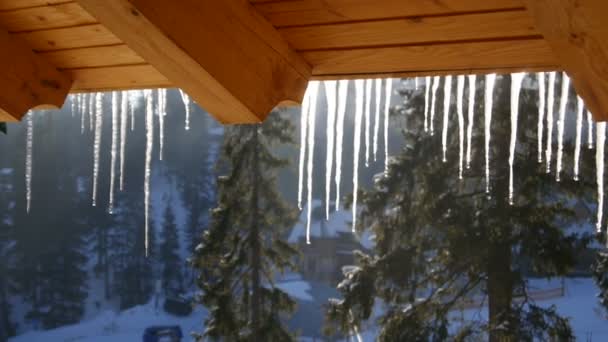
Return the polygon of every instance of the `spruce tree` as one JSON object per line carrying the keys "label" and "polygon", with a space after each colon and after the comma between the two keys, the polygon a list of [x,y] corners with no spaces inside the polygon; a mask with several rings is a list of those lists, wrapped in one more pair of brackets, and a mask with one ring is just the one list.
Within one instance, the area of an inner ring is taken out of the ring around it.
{"label": "spruce tree", "polygon": [[294,339],[283,323],[282,317],[295,309],[295,301],[284,292],[275,286],[275,275],[287,269],[293,269],[296,250],[281,238],[296,220],[295,210],[284,201],[276,186],[276,172],[287,165],[286,160],[276,156],[272,149],[275,145],[292,143],[293,127],[280,113],[274,113],[261,125],[239,125],[226,128],[218,169],[227,174],[218,178],[218,205],[212,212],[212,217],[193,258],[193,265],[200,273],[196,283],[203,292],[198,302],[207,307],[210,312],[205,324],[204,336],[214,340],[243,341],[285,341]]}
{"label": "spruce tree", "polygon": [[[375,237],[375,246],[371,254],[358,253],[356,267],[345,269],[345,277],[338,288],[344,298],[329,301],[327,331],[349,334],[374,315],[374,304],[381,301],[387,310],[379,315],[379,341],[462,340],[487,338],[491,341],[548,340],[571,340],[572,332],[567,319],[558,315],[555,309],[538,306],[528,295],[527,273],[548,277],[565,275],[575,264],[575,255],[589,242],[589,237],[568,233],[560,228],[574,221],[569,199],[591,197],[594,172],[585,161],[592,161],[593,157],[583,151],[582,180],[575,183],[565,166],[560,183],[555,181],[555,166],[551,174],[545,173],[545,164],[538,164],[536,152],[537,90],[522,89],[515,161],[515,196],[513,206],[508,201],[509,166],[507,162],[510,133],[510,77],[498,79],[494,100],[491,148],[491,193],[485,193],[482,92],[478,91],[475,124],[477,133],[473,141],[473,163],[470,170],[465,170],[463,180],[458,179],[458,126],[454,107],[451,114],[448,147],[448,163],[442,162],[440,134],[431,135],[423,132],[424,121],[422,105],[424,99],[419,91],[402,90],[406,104],[392,109],[393,119],[401,121],[405,143],[400,153],[390,161],[388,172],[379,178],[371,191],[361,191],[362,204],[357,227],[358,231],[371,230]],[[450,311],[462,309],[469,299],[480,297],[488,304],[488,320],[459,323],[450,320]],[[570,160],[565,152],[564,165],[571,165]],[[443,128],[437,114],[438,130]],[[572,151],[569,143],[564,151]],[[530,269],[526,269],[522,261],[526,261]],[[436,113],[443,113],[439,105]]]}
{"label": "spruce tree", "polygon": [[168,203],[164,215],[164,220],[162,228],[159,258],[161,265],[162,288],[165,296],[175,296],[183,291],[182,276],[182,261],[179,254],[179,239],[177,227],[174,214],[171,205]]}

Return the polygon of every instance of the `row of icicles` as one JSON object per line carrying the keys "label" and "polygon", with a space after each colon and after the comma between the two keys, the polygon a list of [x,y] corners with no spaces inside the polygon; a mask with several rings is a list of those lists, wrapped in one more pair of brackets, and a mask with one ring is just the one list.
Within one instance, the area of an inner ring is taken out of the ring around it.
{"label": "row of icicles", "polygon": [[[114,194],[116,186],[116,169],[119,175],[118,186],[119,190],[123,192],[124,184],[125,153],[129,120],[131,132],[135,129],[135,112],[143,103],[145,111],[145,128],[146,134],[145,157],[144,192],[145,212],[145,247],[147,256],[149,245],[149,221],[151,165],[154,140],[154,113],[158,117],[159,131],[159,160],[163,159],[164,135],[164,118],[167,114],[166,88],[156,90],[111,92],[111,149],[110,182],[108,212],[113,215],[114,207]],[[81,126],[81,134],[84,134],[88,122],[88,127],[93,133],[93,147],[94,151],[93,164],[92,205],[97,207],[97,199],[104,106],[105,93],[71,94],[69,99],[72,115],[80,114]],[[25,169],[26,191],[26,209],[29,214],[31,203],[31,186],[33,162],[32,155],[34,135],[33,128],[33,116],[31,112],[26,117],[26,165]],[[190,99],[186,93],[179,91],[185,107],[185,130],[190,130]]]}
{"label": "row of icicles", "polygon": [[[315,135],[319,88],[323,85],[327,103],[326,132],[327,142],[325,182],[325,218],[329,219],[332,183],[335,185],[335,211],[340,210],[340,192],[342,161],[342,150],[349,80],[336,81],[313,81],[309,83],[302,105],[299,160],[298,206],[302,211],[304,182],[306,175],[307,197],[307,211],[306,240],[310,244]],[[355,94],[355,112],[354,116],[352,229],[355,233],[357,215],[358,179],[362,132],[364,124],[365,166],[369,166],[371,147],[374,162],[377,158],[381,116],[383,121],[384,159],[385,175],[388,168],[388,138],[389,114],[393,83],[391,79],[354,80]],[[546,162],[546,172],[550,173],[552,168],[554,109],[556,78],[556,72],[536,73],[539,94],[537,138],[538,142],[538,163]],[[462,179],[463,167],[471,168],[471,141],[473,129],[476,86],[476,75],[457,75],[456,106],[459,140],[459,178]],[[513,206],[513,168],[516,145],[520,94],[525,73],[512,73],[511,78],[511,90],[510,113],[511,131],[509,149],[509,203]],[[490,192],[490,151],[494,88],[497,74],[489,74],[485,76],[484,105],[485,191]],[[600,233],[603,211],[604,189],[604,150],[606,122],[598,122],[596,132],[596,174],[598,201],[596,228]],[[561,178],[564,137],[564,128],[570,83],[569,77],[563,72],[557,122],[556,182]],[[440,76],[424,77],[424,131],[433,135],[437,100],[437,91],[442,81]],[[452,97],[452,76],[444,76],[444,95],[442,137],[443,162],[447,161],[447,136]],[[582,133],[585,110],[583,100],[577,95],[576,116],[576,132],[573,170],[574,180],[578,180]],[[586,117],[588,133],[588,148],[593,149],[593,122],[591,113],[587,110]],[[468,90],[467,124],[465,130],[464,109],[464,89],[467,84]],[[372,128],[372,95],[375,95],[373,114],[375,120]],[[419,78],[415,78],[415,88],[419,89]],[[335,163],[335,175],[331,181]],[[383,98],[385,106],[380,106]]]}

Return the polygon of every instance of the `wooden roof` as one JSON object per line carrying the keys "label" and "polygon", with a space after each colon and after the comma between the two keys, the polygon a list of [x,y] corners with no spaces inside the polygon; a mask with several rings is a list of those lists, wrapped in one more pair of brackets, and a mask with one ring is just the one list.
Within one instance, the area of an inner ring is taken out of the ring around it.
{"label": "wooden roof", "polygon": [[226,0],[0,0],[0,41],[3,45],[0,100],[0,120],[19,120],[29,108],[41,105],[61,106],[68,92],[100,91],[160,87],[181,87],[222,122],[237,123],[262,121],[273,107],[284,101],[300,102],[309,79],[352,78],[552,70],[568,70],[578,91],[598,118],[605,119],[608,113],[608,25],[602,17],[608,10],[606,0]]}

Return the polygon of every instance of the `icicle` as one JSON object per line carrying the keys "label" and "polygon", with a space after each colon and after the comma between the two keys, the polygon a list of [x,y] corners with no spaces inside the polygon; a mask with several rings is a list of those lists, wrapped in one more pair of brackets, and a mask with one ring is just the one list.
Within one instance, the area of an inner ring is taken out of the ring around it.
{"label": "icicle", "polygon": [[562,85],[560,102],[558,124],[557,122],[558,130],[558,145],[557,160],[556,181],[560,182],[560,178],[562,167],[563,145],[564,134],[565,116],[567,103],[568,99],[569,91],[570,80],[566,73],[562,73]]}
{"label": "icicle", "polygon": [[331,178],[333,166],[334,148],[335,136],[336,104],[337,88],[336,90],[337,82],[335,81],[327,81],[324,83],[328,109],[327,110],[327,139],[326,162],[326,177],[325,181],[326,191],[325,203],[326,215],[326,219],[329,219],[329,215],[331,188]]}
{"label": "icicle", "polygon": [[128,91],[129,97],[129,106],[131,121],[131,128],[130,126],[131,131],[134,131],[135,127],[135,111],[137,107],[138,95],[135,91]]}
{"label": "icicle", "polygon": [[144,185],[145,219],[145,254],[148,255],[149,249],[149,220],[150,198],[150,188],[151,168],[153,145],[154,122],[153,107],[153,99],[151,90],[145,90],[144,94],[146,101],[146,143],[145,166]]}
{"label": "icicle", "polygon": [[300,148],[299,161],[298,194],[298,206],[299,210],[302,210],[303,189],[304,175],[304,169],[306,154],[306,147],[308,128],[308,119],[310,108],[310,100],[311,84],[309,83],[303,99],[301,110],[300,123]]}
{"label": "icicle", "polygon": [[476,75],[468,75],[468,90],[469,94],[468,101],[468,113],[467,136],[466,164],[466,168],[469,169],[471,165],[472,136],[473,129],[474,125],[474,111],[475,103],[476,81]]}
{"label": "icicle", "polygon": [[344,127],[344,120],[346,111],[348,88],[349,80],[342,80],[338,82],[338,97],[336,131],[336,172],[335,176],[336,192],[335,210],[338,211],[340,207],[340,194],[341,178],[342,158]]}
{"label": "icicle", "polygon": [[538,162],[542,163],[543,138],[544,128],[545,102],[546,101],[545,94],[546,93],[545,86],[546,88],[545,81],[545,74],[546,73],[542,72],[537,73],[539,88],[539,95],[538,118],[537,136],[538,142]]}
{"label": "icicle", "polygon": [[307,215],[307,244],[310,244],[310,229],[312,218],[312,202],[313,182],[314,160],[315,137],[316,117],[317,99],[318,97],[319,81],[310,81],[310,111],[308,117],[308,132],[307,136],[308,142],[308,149],[307,153],[308,157],[307,162]]}
{"label": "icicle", "polygon": [[510,146],[509,153],[509,204],[513,206],[513,168],[515,157],[515,151],[517,139],[517,132],[519,109],[519,101],[523,78],[525,77],[525,73],[512,73],[511,78],[511,127]]}
{"label": "icicle", "polygon": [[85,126],[86,111],[86,107],[87,99],[82,94],[81,105],[81,134],[84,134]]}
{"label": "icicle", "polygon": [[90,126],[90,131],[93,131],[95,127],[95,123],[96,115],[95,113],[96,101],[97,96],[99,96],[99,93],[95,93],[90,95],[89,100],[89,116],[90,122],[89,120]]}
{"label": "icicle", "polygon": [[[97,191],[99,170],[100,156],[101,141],[103,118],[103,93],[98,93],[94,96],[95,100],[95,116],[94,114],[95,119],[90,119],[95,122],[94,141],[94,161],[93,180],[93,184],[92,205],[96,207],[97,201]],[[91,117],[93,118],[93,113],[91,113]],[[93,106],[90,106],[91,110],[92,110]]]}
{"label": "icicle", "polygon": [[547,104],[547,116],[546,114],[547,122],[547,129],[546,152],[546,172],[549,173],[551,169],[552,155],[553,125],[553,117],[554,97],[554,93],[556,73],[554,72],[549,72],[549,78]]}
{"label": "icicle", "polygon": [[128,92],[121,92],[120,129],[120,174],[119,187],[120,191],[124,191],[124,172],[125,158],[126,142],[128,118]]}
{"label": "icicle", "polygon": [[424,115],[424,131],[428,133],[429,125],[428,119],[429,113],[429,101],[430,89],[431,77],[427,76],[426,78],[425,76],[425,94]]}
{"label": "icicle", "polygon": [[434,121],[436,105],[436,93],[439,87],[440,80],[440,76],[434,76],[433,78],[432,93],[431,105],[430,120],[430,125],[429,123],[430,131],[431,135],[434,135]]}
{"label": "icicle", "polygon": [[415,90],[417,90],[419,87],[419,79],[420,78],[416,77],[414,79]]}
{"label": "icicle", "polygon": [[593,120],[591,112],[587,110],[587,116],[588,136],[588,149],[593,149]]}
{"label": "icicle", "polygon": [[457,78],[457,110],[459,133],[459,179],[463,179],[464,145],[464,123],[463,104],[465,77],[464,75],[459,75]]}
{"label": "icicle", "polygon": [[[358,192],[358,175],[359,159],[361,139],[361,124],[364,108],[364,103],[363,99],[364,95],[364,80],[355,80],[356,98],[356,103],[354,130],[353,168],[353,191],[352,214],[352,232],[356,231],[357,208]],[[388,79],[386,83],[391,83]]]}
{"label": "icicle", "polygon": [[597,122],[596,132],[597,136],[596,141],[596,171],[598,195],[598,200],[597,219],[596,223],[597,233],[601,232],[602,221],[604,200],[604,152],[606,128],[606,122]]}
{"label": "icicle", "polygon": [[180,94],[185,107],[185,130],[189,130],[190,128],[190,110],[191,112],[190,105],[190,101],[191,103],[189,96],[185,92],[180,89]]}
{"label": "icicle", "polygon": [[30,212],[31,200],[31,184],[32,180],[33,160],[33,140],[34,136],[33,127],[33,114],[31,111],[26,114],[26,124],[27,122],[26,131],[26,157],[25,170],[26,192],[26,210],[28,214]]}
{"label": "icicle", "polygon": [[365,80],[365,166],[369,168],[370,146],[371,112],[372,83],[373,81],[370,79]]}
{"label": "icicle", "polygon": [[447,162],[447,141],[449,118],[449,112],[450,108],[451,94],[452,76],[445,76],[444,93],[444,105],[443,107],[444,111],[443,116],[442,139],[443,162]]}
{"label": "icicle", "polygon": [[579,164],[581,144],[582,125],[583,117],[584,106],[582,98],[579,96],[577,96],[577,105],[576,128],[576,133],[575,144],[573,172],[575,181],[579,181]]}
{"label": "icicle", "polygon": [[113,215],[114,205],[115,174],[116,165],[116,161],[118,144],[118,128],[119,130],[118,121],[119,108],[118,105],[118,92],[113,91],[111,100],[112,106],[111,129],[111,153],[110,180],[109,201],[108,212]]}
{"label": "icicle", "polygon": [[158,115],[159,119],[159,160],[163,161],[164,139],[164,117],[166,114],[166,89],[158,89],[157,96]]}
{"label": "icicle", "polygon": [[74,117],[76,112],[76,100],[77,96],[73,94],[69,96],[70,100],[71,108],[71,116]]}
{"label": "icicle", "polygon": [[484,110],[485,138],[485,164],[486,186],[486,193],[490,193],[490,177],[489,158],[491,135],[491,125],[493,105],[493,94],[495,83],[496,78],[496,74],[489,74],[485,76],[485,106]]}
{"label": "icicle", "polygon": [[392,90],[392,79],[387,79],[386,82],[385,94],[386,100],[385,98],[384,132],[384,136],[385,158],[385,171],[384,169],[385,175],[388,171],[388,162],[389,158],[388,149],[388,135],[390,107],[391,102]]}
{"label": "icicle", "polygon": [[379,130],[380,112],[381,98],[382,80],[378,78],[379,79],[375,79],[375,110],[374,129],[373,146],[373,150],[374,162],[377,161],[378,140],[379,136]]}

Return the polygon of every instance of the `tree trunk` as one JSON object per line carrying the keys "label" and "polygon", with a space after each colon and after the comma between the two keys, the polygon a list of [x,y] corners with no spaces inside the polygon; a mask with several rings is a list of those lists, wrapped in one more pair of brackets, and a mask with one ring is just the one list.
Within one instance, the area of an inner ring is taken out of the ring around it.
{"label": "tree trunk", "polygon": [[[487,273],[488,277],[487,285],[489,309],[489,321],[490,325],[489,342],[499,342],[512,341],[512,336],[509,331],[512,327],[503,324],[510,316],[513,288],[513,282],[511,268],[511,249],[509,243],[496,243],[490,250]],[[495,329],[502,324],[502,328],[498,330]]]}
{"label": "tree trunk", "polygon": [[251,226],[249,235],[251,248],[251,272],[252,286],[251,307],[250,311],[252,328],[252,341],[262,341],[261,336],[259,336],[260,328],[261,303],[260,284],[261,262],[261,251],[258,221],[258,194],[259,167],[258,144],[258,125],[253,127],[253,143],[252,170],[251,174],[252,178],[251,203],[250,213],[251,215]]}

